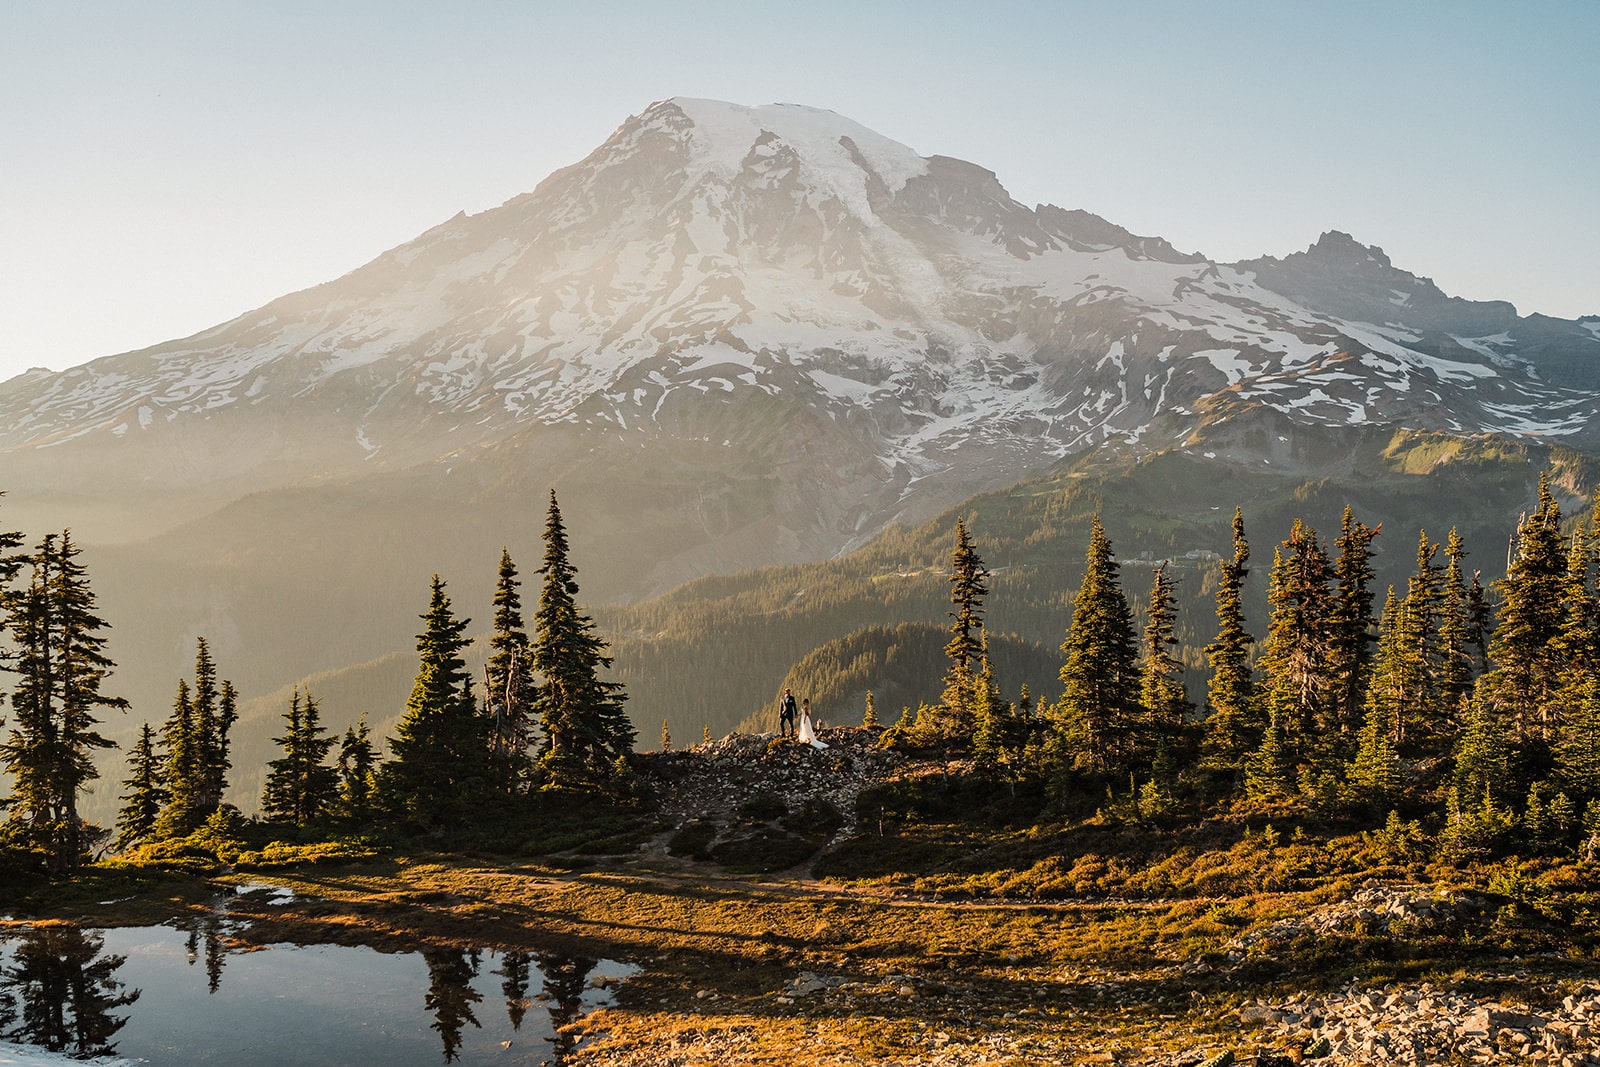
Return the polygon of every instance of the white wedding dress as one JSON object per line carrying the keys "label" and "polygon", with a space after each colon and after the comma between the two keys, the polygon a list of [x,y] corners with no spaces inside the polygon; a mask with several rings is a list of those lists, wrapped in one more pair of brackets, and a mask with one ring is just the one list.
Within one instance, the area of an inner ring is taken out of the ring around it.
{"label": "white wedding dress", "polygon": [[797,740],[802,743],[808,744],[819,750],[829,748],[827,744],[817,739],[813,730],[809,711],[803,711],[801,715],[797,735]]}

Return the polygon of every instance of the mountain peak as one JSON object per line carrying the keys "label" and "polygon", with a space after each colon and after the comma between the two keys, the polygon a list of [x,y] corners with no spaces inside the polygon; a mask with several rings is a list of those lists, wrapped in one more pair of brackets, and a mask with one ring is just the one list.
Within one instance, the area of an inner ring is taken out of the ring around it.
{"label": "mountain peak", "polygon": [[863,160],[893,193],[911,178],[927,173],[927,162],[911,149],[831,110],[786,103],[746,106],[702,98],[676,97],[650,105],[640,120],[649,125],[652,119],[670,124],[677,115],[689,122],[693,147],[700,159],[730,175],[739,172],[752,149],[768,135],[794,148],[799,156],[815,165],[843,170],[860,168]]}
{"label": "mountain peak", "polygon": [[1370,263],[1385,268],[1393,267],[1390,260],[1381,247],[1363,245],[1347,233],[1337,230],[1330,230],[1321,234],[1318,240],[1303,254],[1310,258],[1344,266],[1357,267]]}

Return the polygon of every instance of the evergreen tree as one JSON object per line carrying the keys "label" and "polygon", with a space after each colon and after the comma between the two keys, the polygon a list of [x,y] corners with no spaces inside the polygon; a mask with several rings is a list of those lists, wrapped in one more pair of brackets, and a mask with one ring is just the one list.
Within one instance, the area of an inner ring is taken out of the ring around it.
{"label": "evergreen tree", "polygon": [[671,750],[671,743],[670,728],[668,720],[663,719],[661,737],[661,747],[660,751],[667,752]]}
{"label": "evergreen tree", "polygon": [[365,823],[371,817],[376,787],[376,755],[370,739],[369,731],[364,715],[348,728],[340,744],[338,763],[340,814],[357,823]]}
{"label": "evergreen tree", "polygon": [[1591,674],[1574,688],[1555,754],[1556,772],[1572,794],[1586,800],[1600,799],[1600,675]]}
{"label": "evergreen tree", "polygon": [[1461,562],[1467,553],[1457,529],[1451,528],[1445,545],[1446,565],[1438,633],[1438,660],[1435,679],[1440,709],[1450,717],[1449,721],[1437,723],[1441,733],[1450,733],[1454,731],[1462,702],[1471,689],[1474,668],[1470,593]]}
{"label": "evergreen tree", "polygon": [[982,631],[983,599],[989,592],[987,581],[991,575],[978,555],[963,521],[958,518],[956,545],[951,555],[950,600],[955,610],[948,613],[951,620],[950,640],[944,649],[950,663],[945,678],[943,703],[949,718],[949,731],[958,738],[970,738],[975,725],[981,695],[974,679],[986,662]]}
{"label": "evergreen tree", "polygon": [[1404,784],[1403,770],[1394,739],[1396,731],[1393,705],[1375,700],[1368,702],[1355,756],[1347,771],[1348,781],[1360,797],[1379,810],[1393,802]]}
{"label": "evergreen tree", "polygon": [[1075,598],[1071,623],[1061,649],[1067,659],[1059,674],[1064,687],[1058,706],[1077,765],[1101,772],[1123,768],[1136,745],[1139,710],[1138,649],[1130,610],[1119,584],[1119,568],[1098,515],[1093,516],[1085,573]]}
{"label": "evergreen tree", "polygon": [[160,760],[156,752],[154,730],[148,721],[142,724],[139,739],[130,753],[128,761],[129,775],[125,783],[128,791],[119,798],[126,802],[118,811],[116,848],[123,849],[153,836],[159,816],[169,797]]}
{"label": "evergreen tree", "polygon": [[471,620],[455,618],[441,577],[432,576],[429,610],[421,616],[424,631],[416,637],[419,667],[406,708],[389,743],[392,757],[379,771],[379,802],[413,826],[435,828],[457,827],[478,813],[491,785],[488,769],[487,737],[483,719],[479,714],[461,652],[470,643],[463,633]]}
{"label": "evergreen tree", "polygon": [[1390,585],[1381,617],[1378,652],[1366,697],[1362,745],[1370,749],[1377,739],[1369,736],[1370,729],[1379,728],[1387,732],[1386,745],[1397,750],[1403,736],[1403,722],[1407,709],[1414,705],[1416,692],[1421,683],[1422,667],[1408,638],[1411,628],[1406,618],[1408,609],[1397,597],[1394,587]]}
{"label": "evergreen tree", "polygon": [[1593,552],[1592,540],[1597,540],[1586,520],[1578,523],[1569,540],[1567,575],[1563,590],[1563,620],[1552,649],[1557,665],[1559,687],[1555,698],[1554,731],[1561,734],[1565,723],[1583,700],[1588,684],[1600,670],[1600,604],[1596,600],[1590,572]]}
{"label": "evergreen tree", "polygon": [[167,805],[158,819],[154,836],[158,838],[184,836],[204,822],[199,799],[199,760],[195,737],[193,706],[188,680],[179,679],[172,712],[161,731],[164,760],[164,778],[168,792]]}
{"label": "evergreen tree", "polygon": [[327,730],[320,724],[320,709],[308,689],[303,702],[299,688],[295,686],[285,718],[285,734],[272,740],[282,748],[284,755],[268,764],[269,771],[264,787],[261,806],[266,818],[299,826],[314,822],[326,814],[337,797],[339,784],[337,769],[325,763],[329,752],[338,740],[337,736],[323,736]]}
{"label": "evergreen tree", "polygon": [[237,717],[237,695],[231,681],[218,682],[217,671],[205,638],[197,638],[194,686],[180,679],[171,717],[162,728],[162,740],[165,751],[165,782],[171,796],[157,824],[154,835],[159,838],[187,836],[223,808],[222,798],[227,788],[229,732]]}
{"label": "evergreen tree", "polygon": [[534,695],[545,737],[539,765],[550,783],[562,786],[593,787],[615,777],[617,767],[632,750],[635,733],[623,707],[624,696],[621,683],[600,680],[599,671],[612,665],[605,642],[595,633],[592,618],[578,610],[576,571],[570,562],[567,538],[556,497],[552,490],[544,535],[543,581],[537,614],[533,664],[541,679]]}
{"label": "evergreen tree", "polygon": [[1250,648],[1254,641],[1244,626],[1243,584],[1248,574],[1249,549],[1241,509],[1237,509],[1233,521],[1233,555],[1220,564],[1220,583],[1216,594],[1217,636],[1205,649],[1212,673],[1208,686],[1209,713],[1205,725],[1204,749],[1208,762],[1220,768],[1238,768],[1247,754],[1259,744],[1265,725],[1258,706],[1250,660]]}
{"label": "evergreen tree", "polygon": [[880,725],[876,714],[872,690],[867,690],[865,698],[865,703],[863,715],[862,727],[866,729],[874,729]]}
{"label": "evergreen tree", "polygon": [[1476,696],[1469,701],[1466,723],[1455,745],[1455,785],[1463,801],[1485,798],[1508,801],[1515,787],[1511,747],[1505,734],[1504,723],[1491,702]]}
{"label": "evergreen tree", "polygon": [[1553,698],[1560,685],[1562,666],[1558,652],[1558,639],[1563,630],[1569,562],[1560,528],[1560,511],[1548,484],[1548,475],[1541,475],[1538,508],[1518,525],[1515,554],[1504,578],[1492,584],[1501,599],[1488,654],[1493,668],[1479,680],[1481,693],[1520,740],[1553,741]]}
{"label": "evergreen tree", "polygon": [[5,594],[6,621],[17,653],[11,667],[19,677],[11,697],[14,725],[0,751],[0,759],[11,776],[10,819],[19,837],[40,851],[50,871],[61,872],[80,864],[87,856],[94,836],[78,814],[78,800],[87,783],[99,777],[91,753],[114,744],[95,730],[100,709],[126,710],[127,701],[101,693],[115,665],[105,653],[107,623],[96,614],[95,599],[70,532],[45,537],[31,557],[32,579],[26,588]]}
{"label": "evergreen tree", "polygon": [[1262,742],[1246,757],[1242,768],[1246,791],[1249,796],[1262,799],[1276,797],[1292,793],[1295,787],[1295,762],[1285,735],[1274,712],[1262,734]]}
{"label": "evergreen tree", "polygon": [[1172,579],[1165,560],[1156,568],[1147,609],[1142,652],[1142,702],[1149,719],[1150,732],[1157,744],[1164,742],[1170,745],[1178,737],[1194,708],[1187,695],[1183,680],[1183,665],[1173,652],[1179,643],[1174,630],[1177,610]]}
{"label": "evergreen tree", "polygon": [[1374,630],[1372,581],[1371,544],[1381,531],[1381,526],[1373,528],[1355,519],[1352,508],[1345,506],[1341,523],[1341,532],[1335,543],[1338,553],[1333,569],[1334,594],[1329,620],[1328,674],[1331,688],[1330,707],[1334,726],[1341,735],[1350,735],[1361,727],[1366,691],[1373,663]]}
{"label": "evergreen tree", "polygon": [[[1331,724],[1330,679],[1327,672],[1331,602],[1329,588],[1330,566],[1321,542],[1312,528],[1296,518],[1289,537],[1276,549],[1269,584],[1270,627],[1260,664],[1267,706],[1278,735],[1277,741],[1290,765],[1319,756],[1317,740],[1337,745],[1337,738],[1328,733]],[[1343,759],[1336,747],[1330,755]]]}
{"label": "evergreen tree", "polygon": [[703,725],[702,739],[701,744],[708,744],[713,740],[708,722]]}
{"label": "evergreen tree", "polygon": [[489,721],[489,741],[492,769],[500,792],[514,795],[525,790],[532,771],[531,750],[533,725],[531,663],[531,645],[524,626],[517,571],[507,551],[503,549],[493,602],[493,630],[490,641],[490,657],[485,670],[486,708]]}

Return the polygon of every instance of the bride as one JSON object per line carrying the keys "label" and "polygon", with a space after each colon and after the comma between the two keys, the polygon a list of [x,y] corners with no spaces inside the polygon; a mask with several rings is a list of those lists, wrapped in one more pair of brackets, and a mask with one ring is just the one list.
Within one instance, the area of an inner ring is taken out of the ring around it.
{"label": "bride", "polygon": [[797,740],[802,743],[809,744],[818,750],[830,747],[817,738],[813,729],[808,699],[803,700],[797,736]]}

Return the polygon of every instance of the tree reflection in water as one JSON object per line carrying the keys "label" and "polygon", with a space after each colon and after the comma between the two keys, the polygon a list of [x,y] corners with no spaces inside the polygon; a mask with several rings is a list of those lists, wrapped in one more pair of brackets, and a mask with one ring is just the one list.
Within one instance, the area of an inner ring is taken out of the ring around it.
{"label": "tree reflection in water", "polygon": [[423,949],[422,954],[429,972],[430,986],[425,998],[425,1008],[435,1016],[431,1025],[441,1036],[445,1062],[454,1062],[459,1056],[463,1025],[469,1023],[476,1028],[481,1027],[472,1009],[484,997],[470,985],[479,972],[479,958],[477,950],[440,949]]}
{"label": "tree reflection in water", "polygon": [[100,956],[105,940],[99,935],[87,935],[78,927],[64,924],[33,927],[20,937],[9,962],[0,967],[0,1035],[8,1040],[38,1046],[82,1058],[113,1055],[117,1046],[110,1040],[126,1023],[129,1017],[116,1015],[114,1009],[135,1003],[141,991],[124,992],[125,985],[113,977],[127,957],[119,955]]}
{"label": "tree reflection in water", "polygon": [[504,955],[500,968],[495,973],[503,977],[501,989],[506,999],[507,1015],[514,1032],[519,1032],[524,1016],[530,1005],[528,994],[531,965],[530,953],[519,950],[508,950]]}
{"label": "tree reflection in water", "polygon": [[226,953],[226,949],[219,932],[222,924],[222,917],[214,913],[186,919],[176,925],[188,934],[185,946],[188,963],[192,966],[199,960],[202,938],[209,993],[214,994],[218,991]]}
{"label": "tree reflection in water", "polygon": [[586,988],[588,976],[597,964],[597,960],[578,957],[568,957],[539,952],[536,957],[544,979],[544,995],[550,1002],[549,1013],[553,1033],[550,1039],[554,1046],[556,1061],[562,1061],[575,1047],[576,1041],[563,1029],[583,1014],[582,996]]}

